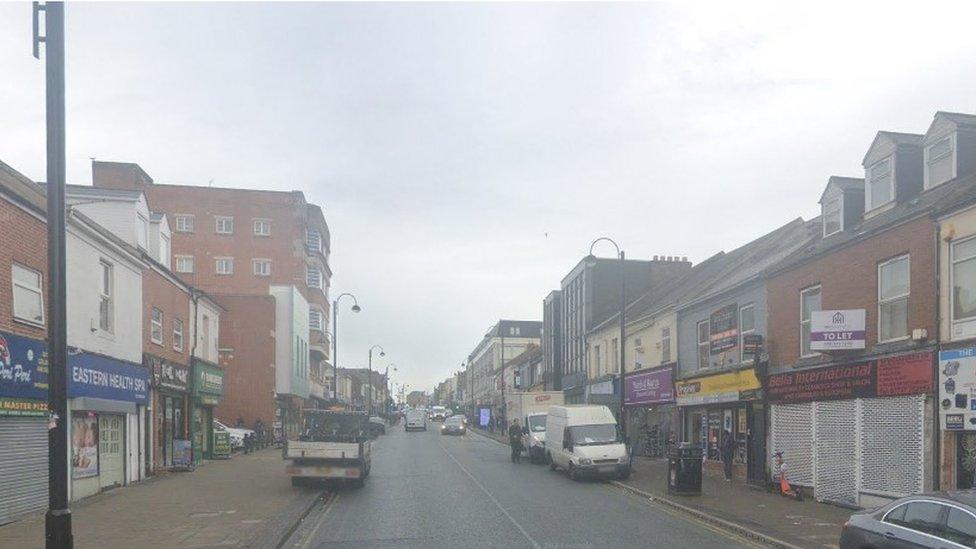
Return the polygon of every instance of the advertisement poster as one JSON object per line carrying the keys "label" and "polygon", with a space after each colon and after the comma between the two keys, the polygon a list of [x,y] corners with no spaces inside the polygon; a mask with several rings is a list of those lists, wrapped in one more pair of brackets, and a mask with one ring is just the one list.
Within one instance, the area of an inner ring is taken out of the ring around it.
{"label": "advertisement poster", "polygon": [[714,312],[710,316],[710,354],[715,355],[728,351],[737,347],[738,341],[738,307],[736,303],[732,303]]}
{"label": "advertisement poster", "polygon": [[485,428],[489,426],[491,419],[491,412],[490,408],[481,408],[479,411],[479,425]]}
{"label": "advertisement poster", "polygon": [[976,348],[964,348],[939,352],[939,410],[943,428],[947,430],[960,430],[976,431]]}
{"label": "advertisement poster", "polygon": [[97,416],[91,412],[72,416],[72,479],[78,479],[98,476],[98,425]]}
{"label": "advertisement poster", "polygon": [[192,463],[191,442],[188,440],[184,440],[174,439],[172,444],[173,452],[173,457],[172,462],[174,468],[181,468],[186,469],[191,467]]}
{"label": "advertisement poster", "polygon": [[860,349],[865,349],[865,321],[866,317],[864,309],[856,309],[852,310],[824,310],[811,312],[810,337],[810,349],[817,351],[826,351]]}
{"label": "advertisement poster", "polygon": [[231,451],[230,436],[227,431],[214,431],[213,450],[213,458],[226,458],[230,457]]}

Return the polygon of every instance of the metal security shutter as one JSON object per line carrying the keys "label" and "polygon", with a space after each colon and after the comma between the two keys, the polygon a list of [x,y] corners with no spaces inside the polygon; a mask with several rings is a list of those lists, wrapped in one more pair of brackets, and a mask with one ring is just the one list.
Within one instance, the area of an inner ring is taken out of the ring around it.
{"label": "metal security shutter", "polygon": [[893,496],[902,496],[923,491],[924,457],[924,394],[910,396],[861,399],[860,433],[861,447],[861,490]]}
{"label": "metal security shutter", "polygon": [[814,496],[817,500],[857,505],[858,501],[857,456],[856,433],[857,429],[858,403],[854,400],[818,402],[814,404],[815,414],[816,443]]}
{"label": "metal security shutter", "polygon": [[8,523],[28,513],[44,509],[47,505],[48,491],[48,452],[48,437],[45,417],[0,417],[0,488],[0,524]]}
{"label": "metal security shutter", "polygon": [[[787,477],[791,484],[795,484],[809,486],[813,486],[813,451],[814,431],[812,403],[776,405],[771,406],[771,427],[772,437],[770,451],[770,456],[776,452],[783,452],[784,459],[787,469]],[[775,465],[770,461],[770,470],[775,471]]]}

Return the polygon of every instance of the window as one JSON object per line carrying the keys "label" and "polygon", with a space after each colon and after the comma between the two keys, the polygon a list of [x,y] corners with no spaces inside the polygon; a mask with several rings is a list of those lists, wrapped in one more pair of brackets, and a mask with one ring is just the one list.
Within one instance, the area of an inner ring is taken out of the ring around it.
{"label": "window", "polygon": [[891,512],[884,521],[920,532],[936,535],[940,533],[941,527],[939,518],[943,510],[943,506],[934,502],[920,501],[915,501],[902,506],[905,508],[903,516],[898,516]]}
{"label": "window", "polygon": [[233,217],[222,216],[218,216],[215,218],[216,226],[216,233],[221,234],[233,234]]}
{"label": "window", "polygon": [[976,517],[965,511],[950,506],[947,514],[944,534],[941,536],[955,543],[969,547],[973,547],[976,542]]}
{"label": "window", "polygon": [[660,331],[661,337],[661,363],[663,364],[671,361],[671,344],[670,327],[662,327]]}
{"label": "window", "polygon": [[[976,329],[976,295],[976,236],[964,240],[952,243],[950,252],[951,264],[951,320],[954,326],[953,335],[968,335]],[[967,331],[965,324],[969,324]]]}
{"label": "window", "polygon": [[148,219],[141,215],[138,215],[136,224],[137,232],[137,242],[139,247],[148,250],[148,226],[149,224]]}
{"label": "window", "polygon": [[225,257],[217,257],[215,259],[216,273],[219,275],[232,275],[234,271],[233,258]]}
{"label": "window", "polygon": [[619,371],[619,346],[618,339],[614,338],[611,343],[612,349],[612,365],[608,372],[615,372]]}
{"label": "window", "polygon": [[42,277],[40,273],[31,269],[16,264],[12,264],[13,315],[16,319],[39,325],[44,323],[44,311],[42,283]]}
{"label": "window", "polygon": [[173,321],[173,344],[174,350],[182,352],[184,347],[184,334],[183,330],[184,328],[182,319],[174,318]]}
{"label": "window", "polygon": [[163,341],[163,312],[157,308],[153,308],[151,311],[151,341],[156,344],[162,345]]}
{"label": "window", "polygon": [[307,266],[306,281],[308,286],[314,288],[322,288],[322,278],[321,273],[317,267],[313,266]]}
{"label": "window", "polygon": [[186,232],[190,233],[194,232],[194,222],[195,220],[193,215],[183,214],[177,214],[175,217],[176,232]]}
{"label": "window", "polygon": [[306,231],[306,245],[308,249],[317,252],[321,252],[322,249],[321,244],[321,235],[319,231],[310,229]]}
{"label": "window", "polygon": [[892,163],[892,156],[873,164],[868,171],[867,193],[866,198],[867,202],[866,211],[869,211],[890,202],[894,196],[894,183]]}
{"label": "window", "polygon": [[271,221],[267,219],[255,219],[253,225],[253,229],[254,235],[259,236],[270,236],[271,232]]}
{"label": "window", "polygon": [[520,336],[520,327],[510,327],[509,330],[509,335],[512,336]]}
{"label": "window", "polygon": [[309,326],[310,330],[323,331],[322,322],[322,312],[316,309],[309,309]]}
{"label": "window", "polygon": [[709,339],[710,331],[710,325],[708,320],[707,320],[697,322],[698,344],[699,368],[706,368],[709,366],[710,354],[710,343]]}
{"label": "window", "polygon": [[926,189],[930,188],[955,178],[954,145],[954,134],[945,137],[926,147],[925,152],[926,171],[924,176]]}
{"label": "window", "polygon": [[170,239],[167,235],[159,234],[160,238],[159,261],[168,268],[170,265]]}
{"label": "window", "polygon": [[740,363],[752,362],[754,357],[752,355],[746,356],[744,352],[744,339],[746,335],[753,334],[755,330],[754,305],[749,304],[739,308],[739,329],[740,333],[739,338]]}
{"label": "window", "polygon": [[800,351],[801,357],[816,356],[816,352],[811,351],[810,346],[811,322],[812,312],[821,310],[821,288],[819,285],[802,290],[800,296],[801,304],[801,312],[800,325],[801,337],[800,339],[801,347]]}
{"label": "window", "polygon": [[599,345],[595,345],[594,348],[595,373],[595,377],[598,377],[602,375],[601,356],[601,350]]}
{"label": "window", "polygon": [[113,270],[113,266],[109,263],[105,261],[100,262],[101,273],[100,288],[99,311],[99,328],[105,332],[112,332],[114,328],[114,312],[113,295],[114,289]]}
{"label": "window", "polygon": [[254,276],[270,276],[271,272],[271,261],[267,259],[253,259],[252,261],[253,271]]}
{"label": "window", "polygon": [[878,266],[878,288],[879,312],[878,341],[883,342],[904,338],[908,336],[908,302],[910,290],[909,256],[904,256],[884,262]]}
{"label": "window", "polygon": [[823,236],[826,237],[843,230],[842,199],[840,196],[834,196],[826,200],[822,207],[823,231]]}
{"label": "window", "polygon": [[181,255],[175,255],[175,267],[177,273],[194,273],[194,260],[193,256]]}

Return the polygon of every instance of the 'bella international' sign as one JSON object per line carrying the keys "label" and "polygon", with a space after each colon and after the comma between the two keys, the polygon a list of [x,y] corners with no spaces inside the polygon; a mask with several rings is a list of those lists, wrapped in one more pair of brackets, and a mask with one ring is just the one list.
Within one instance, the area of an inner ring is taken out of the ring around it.
{"label": "'bella international' sign", "polygon": [[624,378],[624,405],[647,405],[674,402],[673,369],[670,367],[631,374]]}
{"label": "'bella international' sign", "polygon": [[932,378],[933,353],[914,353],[879,360],[789,372],[771,375],[767,384],[767,397],[770,402],[788,403],[891,396],[929,393],[933,391]]}
{"label": "'bella international' sign", "polygon": [[853,310],[834,310],[812,311],[811,318],[810,349],[817,351],[833,351],[838,350],[865,349],[865,309],[855,309]]}

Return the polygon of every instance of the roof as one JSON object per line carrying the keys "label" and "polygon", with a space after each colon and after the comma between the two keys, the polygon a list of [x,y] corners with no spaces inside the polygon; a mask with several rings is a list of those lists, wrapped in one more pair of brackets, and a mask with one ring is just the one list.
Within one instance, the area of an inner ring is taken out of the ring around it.
{"label": "roof", "polygon": [[515,365],[530,361],[537,358],[541,357],[542,353],[541,347],[535,344],[529,344],[523,352],[505,362],[506,367],[510,365]]}
{"label": "roof", "polygon": [[962,126],[976,126],[976,115],[963,113],[939,111],[935,113],[935,117],[942,116],[956,124]]}
{"label": "roof", "polygon": [[156,222],[160,222],[164,220],[165,218],[165,214],[158,212],[151,212],[151,221],[155,223]]}
{"label": "roof", "polygon": [[837,176],[831,176],[818,202],[822,203],[826,194],[832,187],[840,189],[843,193],[852,190],[863,192],[864,190],[864,178],[860,178]]}
{"label": "roof", "polygon": [[868,157],[880,139],[885,138],[893,142],[896,146],[909,145],[920,146],[924,137],[923,134],[906,133],[887,131],[878,131],[870,146],[866,152],[862,161],[862,165],[866,165]]}
{"label": "roof", "polygon": [[137,190],[110,188],[96,187],[85,185],[76,185],[70,184],[66,186],[66,194],[86,196],[96,196],[102,198],[107,198],[121,200],[138,201],[144,192]]}
{"label": "roof", "polygon": [[0,188],[4,189],[11,193],[25,204],[41,212],[46,212],[46,196],[40,186],[19,172],[8,165],[0,161]]}
{"label": "roof", "polygon": [[927,190],[910,200],[897,204],[889,210],[865,220],[853,227],[832,235],[826,239],[821,236],[812,240],[809,245],[801,248],[767,271],[770,274],[791,269],[813,259],[874,235],[894,226],[926,214],[958,208],[960,204],[966,201],[976,200],[976,175],[969,175],[948,182]]}

